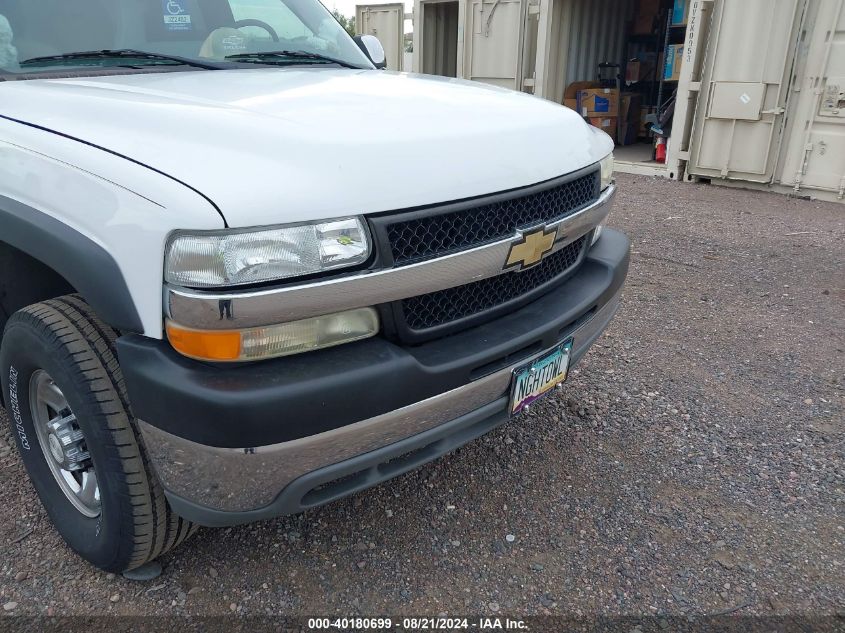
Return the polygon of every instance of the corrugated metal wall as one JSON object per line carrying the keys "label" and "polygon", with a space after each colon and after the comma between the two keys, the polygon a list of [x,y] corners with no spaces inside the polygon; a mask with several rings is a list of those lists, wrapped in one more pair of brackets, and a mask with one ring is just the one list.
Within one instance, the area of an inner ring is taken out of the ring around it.
{"label": "corrugated metal wall", "polygon": [[572,82],[596,79],[598,64],[606,61],[620,63],[626,58],[626,24],[633,16],[636,0],[564,0],[571,6],[565,6],[563,14],[568,17],[568,37],[565,37],[567,51],[566,76],[565,81],[567,85]]}

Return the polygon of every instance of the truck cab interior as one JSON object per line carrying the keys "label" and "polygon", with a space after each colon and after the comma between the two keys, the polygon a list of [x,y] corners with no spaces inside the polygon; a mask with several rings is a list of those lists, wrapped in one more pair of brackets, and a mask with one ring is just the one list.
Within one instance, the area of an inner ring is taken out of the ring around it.
{"label": "truck cab interior", "polygon": [[356,45],[340,37],[341,30],[332,16],[321,4],[311,0],[170,0],[164,3],[160,0],[40,0],[36,2],[20,2],[16,0],[0,0],[0,15],[10,23],[19,61],[74,52],[113,49],[133,49],[186,57],[222,57],[229,51],[294,50],[337,47],[341,50]]}

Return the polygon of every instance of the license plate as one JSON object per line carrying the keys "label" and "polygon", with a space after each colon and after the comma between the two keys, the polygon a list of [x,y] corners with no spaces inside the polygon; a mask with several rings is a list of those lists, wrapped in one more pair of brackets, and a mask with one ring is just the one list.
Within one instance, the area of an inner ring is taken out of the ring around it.
{"label": "license plate", "polygon": [[526,365],[515,370],[512,381],[510,411],[511,415],[516,415],[543,396],[557,385],[565,381],[567,377],[573,344],[572,338],[565,342],[546,354]]}

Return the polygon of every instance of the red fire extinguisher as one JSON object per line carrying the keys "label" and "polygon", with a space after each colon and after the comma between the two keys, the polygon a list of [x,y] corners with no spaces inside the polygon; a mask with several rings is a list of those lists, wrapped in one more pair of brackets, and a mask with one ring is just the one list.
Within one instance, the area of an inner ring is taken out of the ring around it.
{"label": "red fire extinguisher", "polygon": [[655,158],[656,162],[661,163],[665,163],[667,156],[667,139],[662,136],[657,136],[655,143]]}

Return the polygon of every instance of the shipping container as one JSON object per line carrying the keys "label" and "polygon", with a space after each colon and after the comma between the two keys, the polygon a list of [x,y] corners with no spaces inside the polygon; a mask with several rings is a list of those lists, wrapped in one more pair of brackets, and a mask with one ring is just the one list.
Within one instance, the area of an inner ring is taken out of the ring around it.
{"label": "shipping container", "polygon": [[380,41],[385,51],[386,65],[388,70],[404,71],[404,29],[405,11],[403,3],[357,5],[355,26],[357,35],[375,35]]}
{"label": "shipping container", "polygon": [[827,0],[809,3],[800,32],[787,111],[788,124],[783,136],[782,151],[775,167],[775,182],[780,189],[827,199],[842,201],[845,196],[845,0]]}
{"label": "shipping container", "polygon": [[[619,118],[615,119],[618,170],[688,181],[706,179],[717,184],[762,188],[840,200],[845,196],[845,0],[415,0],[413,71],[477,80],[522,91],[576,108],[578,86],[611,87],[614,78],[619,90]],[[655,162],[655,136],[668,136],[668,155],[663,163]],[[602,64],[612,75],[602,77]]]}
{"label": "shipping container", "polygon": [[521,68],[525,33],[525,21],[529,16],[528,0],[416,0],[414,7],[414,52],[413,71],[423,73],[466,78],[517,90],[522,89],[523,73]]}

